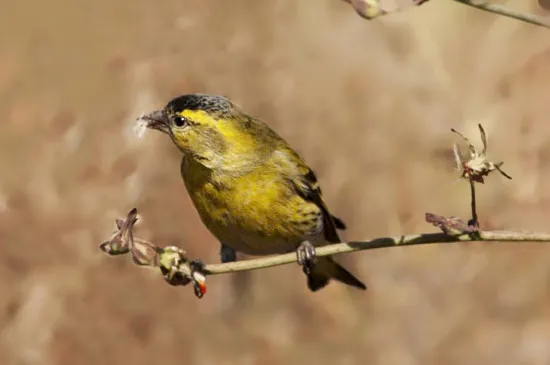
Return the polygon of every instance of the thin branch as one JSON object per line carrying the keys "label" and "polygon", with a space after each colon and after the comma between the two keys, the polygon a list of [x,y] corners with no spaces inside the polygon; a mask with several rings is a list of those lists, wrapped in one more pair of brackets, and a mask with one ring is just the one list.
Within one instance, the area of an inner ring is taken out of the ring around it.
{"label": "thin branch", "polygon": [[[202,298],[206,291],[205,276],[261,269],[293,263],[297,263],[297,253],[290,253],[279,255],[222,264],[203,264],[199,261],[189,259],[184,250],[174,246],[160,247],[151,242],[133,235],[133,227],[137,219],[137,211],[134,207],[130,212],[126,221],[117,220],[118,231],[113,235],[111,239],[101,244],[100,249],[110,255],[119,255],[131,253],[134,262],[141,266],[146,266],[159,269],[167,282],[174,286],[184,286],[193,282],[196,297]],[[550,242],[550,234],[509,231],[481,231],[457,218],[453,217],[447,218],[433,214],[427,212],[426,221],[443,230],[444,233],[432,233],[412,234],[393,237],[383,237],[365,241],[354,241],[324,246],[316,248],[316,256],[326,256],[382,248],[428,244],[438,244],[458,242]],[[121,242],[121,236],[127,240]]]}
{"label": "thin branch", "polygon": [[511,18],[534,25],[541,26],[546,28],[550,28],[550,20],[546,19],[543,17],[532,14],[527,14],[512,10],[507,7],[500,5],[487,2],[480,2],[472,0],[452,0],[474,8],[495,14]]}
{"label": "thin branch", "polygon": [[469,183],[471,195],[471,213],[472,217],[469,223],[469,225],[473,226],[474,227],[479,227],[479,223],[476,204],[476,199],[475,184],[474,180],[469,180]]}
{"label": "thin branch", "polygon": [[[511,231],[480,231],[476,233],[479,237],[466,234],[458,236],[452,236],[442,233],[431,233],[415,234],[392,237],[377,238],[367,241],[354,241],[342,243],[316,248],[316,256],[325,256],[373,249],[426,244],[437,244],[459,242],[472,242],[476,241],[489,242],[497,241],[502,242],[550,242],[550,234],[546,233],[526,233]],[[296,262],[296,253],[289,253],[281,255],[222,264],[212,264],[204,266],[205,273],[211,275],[242,271],[259,269],[283,265]]]}

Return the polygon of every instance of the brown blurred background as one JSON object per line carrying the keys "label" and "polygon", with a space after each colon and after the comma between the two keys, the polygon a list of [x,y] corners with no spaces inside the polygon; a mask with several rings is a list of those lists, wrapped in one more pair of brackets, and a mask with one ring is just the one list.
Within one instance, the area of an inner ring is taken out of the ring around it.
{"label": "brown blurred background", "polygon": [[[550,193],[550,101],[550,38],[548,30],[488,14],[448,1],[432,1],[418,8],[370,22],[360,19],[349,5],[337,0],[84,1],[53,0],[28,2],[3,1],[0,25],[0,364],[15,364],[317,364],[450,364],[550,364],[550,244],[464,244],[372,250],[339,257],[370,286],[365,294],[334,284],[314,295],[309,292],[298,266],[292,265],[243,274],[210,277],[207,296],[196,300],[190,288],[170,288],[156,272],[137,268],[128,257],[110,258],[96,247],[114,230],[114,219],[136,206],[144,218],[137,233],[162,245],[177,244],[207,262],[218,262],[218,245],[193,211],[178,172],[179,153],[162,135],[150,133],[138,141],[131,129],[138,114],[163,106],[172,96],[193,91],[228,95],[255,116],[263,118],[294,145],[318,173],[330,208],[350,226],[343,239],[359,239],[435,230],[423,221],[424,211],[467,217],[469,210],[467,183],[457,183],[450,146],[458,140],[448,129],[455,126],[479,145],[476,123],[481,120],[489,134],[489,153],[515,178],[511,182],[493,174],[478,190],[482,226],[489,228],[549,231]],[[544,14],[536,0],[506,2],[515,9]]]}

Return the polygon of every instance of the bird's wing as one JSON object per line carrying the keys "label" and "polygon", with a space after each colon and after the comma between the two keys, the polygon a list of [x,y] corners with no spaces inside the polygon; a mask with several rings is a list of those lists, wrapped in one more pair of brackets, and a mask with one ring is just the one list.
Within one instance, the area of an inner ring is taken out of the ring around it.
{"label": "bird's wing", "polygon": [[315,204],[319,207],[323,215],[323,222],[325,239],[329,242],[334,243],[340,242],[340,239],[336,229],[345,229],[346,227],[343,221],[330,213],[323,199],[321,190],[316,176],[312,170],[304,163],[300,157],[296,155],[294,161],[299,161],[296,171],[295,169],[296,174],[288,177],[295,190],[302,198]]}

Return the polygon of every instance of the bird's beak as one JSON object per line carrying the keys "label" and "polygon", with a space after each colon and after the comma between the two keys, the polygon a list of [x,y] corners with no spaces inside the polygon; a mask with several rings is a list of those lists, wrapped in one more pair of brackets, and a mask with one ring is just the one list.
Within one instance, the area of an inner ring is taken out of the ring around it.
{"label": "bird's beak", "polygon": [[142,115],[137,119],[147,121],[147,128],[157,130],[165,133],[170,135],[170,128],[168,119],[165,114],[162,110],[158,110]]}

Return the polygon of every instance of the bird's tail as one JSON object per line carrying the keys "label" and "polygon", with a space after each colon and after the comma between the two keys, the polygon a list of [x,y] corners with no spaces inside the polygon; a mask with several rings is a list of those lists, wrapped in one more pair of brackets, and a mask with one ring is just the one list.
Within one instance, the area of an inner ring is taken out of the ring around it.
{"label": "bird's tail", "polygon": [[343,267],[337,263],[330,257],[318,257],[315,264],[307,278],[307,282],[308,286],[311,291],[318,291],[327,285],[331,278],[341,282],[359,289],[366,290],[366,285],[364,284],[352,274]]}

